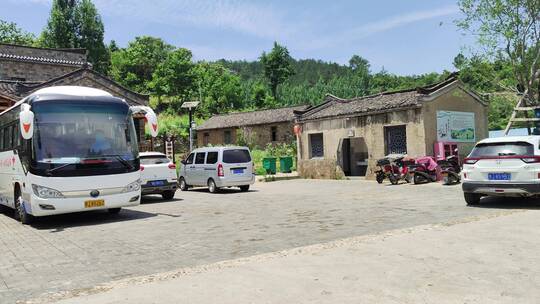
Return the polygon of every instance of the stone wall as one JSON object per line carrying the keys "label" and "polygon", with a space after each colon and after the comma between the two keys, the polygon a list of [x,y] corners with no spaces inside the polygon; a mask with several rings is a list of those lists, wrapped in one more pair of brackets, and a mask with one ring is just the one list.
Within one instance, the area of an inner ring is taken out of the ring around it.
{"label": "stone wall", "polygon": [[297,162],[297,170],[298,174],[304,178],[313,179],[340,179],[344,178],[344,174],[340,167],[336,165],[336,161],[331,159],[316,159],[312,160],[301,160]]}
{"label": "stone wall", "polygon": [[[434,151],[434,144],[437,140],[437,130],[436,111],[448,111],[471,112],[475,112],[475,132],[476,142],[480,140],[488,137],[488,107],[477,100],[467,92],[458,87],[439,96],[434,100],[426,102],[422,109],[422,115],[424,118],[424,123],[426,136],[425,138],[428,155],[433,155]],[[474,142],[467,143],[457,143],[461,160],[468,155],[476,143]]]}
{"label": "stone wall", "polygon": [[30,81],[43,82],[66,74],[81,68],[81,66],[65,65],[55,64],[39,63],[15,61],[11,61],[0,59],[0,79],[11,80]]}
{"label": "stone wall", "polygon": [[[205,134],[208,134],[208,144],[213,145],[224,145],[224,134],[226,130],[231,131],[232,143],[237,145],[238,137],[238,133],[240,133],[257,147],[263,148],[270,143],[291,143],[294,141],[295,137],[293,133],[293,126],[292,122],[287,122],[283,123],[270,124],[249,126],[238,128],[215,129],[211,130],[197,130],[197,144],[200,148],[205,145]],[[272,127],[275,127],[277,132],[276,137],[277,137],[277,141],[272,142]]]}
{"label": "stone wall", "polygon": [[[366,175],[371,178],[376,168],[376,160],[385,157],[385,144],[384,127],[389,126],[406,125],[407,148],[408,154],[412,156],[420,156],[425,155],[426,151],[424,129],[420,107],[392,112],[384,113],[372,115],[338,118],[307,122],[303,123],[299,146],[299,157],[306,165],[306,169],[301,172],[302,176],[320,175],[309,170],[321,164],[319,159],[310,159],[310,153],[309,134],[318,133],[323,133],[324,155],[323,159],[333,164],[334,168],[338,166],[338,149],[340,148],[341,140],[345,138],[362,138],[368,149],[364,152],[367,156],[367,168]],[[333,170],[328,169],[324,172],[330,172]],[[308,166],[311,161],[314,164]]]}

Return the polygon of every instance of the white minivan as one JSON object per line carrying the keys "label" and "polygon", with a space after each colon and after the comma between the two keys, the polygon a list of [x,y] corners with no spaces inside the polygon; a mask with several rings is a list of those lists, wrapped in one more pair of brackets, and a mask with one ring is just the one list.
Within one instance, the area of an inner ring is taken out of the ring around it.
{"label": "white minivan", "polygon": [[255,180],[254,167],[250,152],[247,147],[231,147],[208,147],[196,149],[190,153],[188,157],[182,161],[182,166],[179,175],[179,185],[181,191],[185,191],[192,186],[207,186],[211,193],[218,192],[220,188],[227,187],[239,187],[242,192],[248,191],[250,186]]}
{"label": "white minivan", "polygon": [[468,205],[474,205],[479,203],[482,196],[508,196],[527,197],[540,195],[540,136],[509,136],[505,137],[485,139],[478,142],[470,154],[464,161],[462,174],[463,178],[462,188],[464,192],[464,197]]}

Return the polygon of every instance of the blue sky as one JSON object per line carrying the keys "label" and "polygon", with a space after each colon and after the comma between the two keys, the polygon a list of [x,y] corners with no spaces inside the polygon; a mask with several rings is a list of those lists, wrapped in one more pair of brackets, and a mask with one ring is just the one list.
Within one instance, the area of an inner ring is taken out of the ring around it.
{"label": "blue sky", "polygon": [[[390,72],[403,75],[454,70],[452,63],[454,56],[473,41],[455,27],[454,20],[461,16],[455,0],[394,0],[362,1],[358,0],[328,1],[287,1],[165,0],[94,0],[105,24],[106,43],[114,38],[120,46],[124,46],[136,36],[147,35],[157,36],[174,45],[191,49],[196,60],[213,60],[221,58],[254,60],[265,50],[269,50],[275,40],[287,47],[294,58],[313,58],[345,64],[354,53],[369,59],[375,73],[383,67]],[[0,0],[0,19],[14,22],[27,31],[39,33],[46,23],[52,0]]]}

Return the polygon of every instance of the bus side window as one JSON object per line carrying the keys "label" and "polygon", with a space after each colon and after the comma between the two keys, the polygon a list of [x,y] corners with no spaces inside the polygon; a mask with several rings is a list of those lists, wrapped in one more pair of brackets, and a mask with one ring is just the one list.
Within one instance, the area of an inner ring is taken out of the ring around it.
{"label": "bus side window", "polygon": [[3,136],[4,132],[4,128],[1,128],[0,131],[0,151],[3,151],[4,149],[4,143],[3,145],[4,139],[3,141],[4,137]]}
{"label": "bus side window", "polygon": [[10,150],[12,147],[12,126],[7,126],[4,130],[4,150]]}
{"label": "bus side window", "polygon": [[20,130],[18,127],[19,124],[17,120],[17,123],[13,125],[12,124],[13,130],[13,137],[14,147],[21,147],[22,144]]}

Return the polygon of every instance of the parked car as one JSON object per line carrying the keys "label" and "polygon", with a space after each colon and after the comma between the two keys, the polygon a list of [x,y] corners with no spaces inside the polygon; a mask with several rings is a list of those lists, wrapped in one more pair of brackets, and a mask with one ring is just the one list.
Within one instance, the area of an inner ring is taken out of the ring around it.
{"label": "parked car", "polygon": [[141,152],[140,155],[141,185],[141,190],[143,195],[148,194],[161,194],[164,199],[173,199],[177,186],[177,174],[175,165],[165,154],[157,152]]}
{"label": "parked car", "polygon": [[239,187],[241,191],[247,192],[255,180],[254,171],[254,166],[250,152],[247,147],[208,147],[196,149],[182,162],[182,167],[179,173],[179,188],[184,191],[193,186],[207,186],[211,193],[218,192],[220,188],[227,187]]}
{"label": "parked car", "polygon": [[511,136],[507,137],[485,139],[477,143],[468,157],[464,160],[463,169],[463,181],[462,188],[464,192],[464,198],[468,205],[474,205],[479,203],[482,196],[508,196],[527,197],[540,195],[540,136]]}

